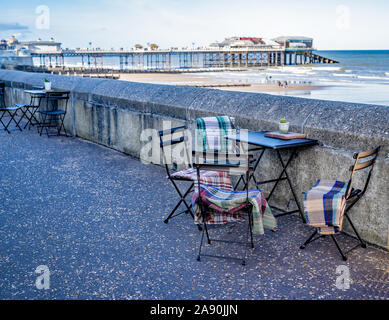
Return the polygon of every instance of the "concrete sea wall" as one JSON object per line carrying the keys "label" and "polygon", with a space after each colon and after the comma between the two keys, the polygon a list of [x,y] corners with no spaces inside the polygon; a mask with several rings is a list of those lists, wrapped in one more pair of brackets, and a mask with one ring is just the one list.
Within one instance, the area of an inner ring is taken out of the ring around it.
{"label": "concrete sea wall", "polygon": [[[145,129],[162,129],[163,121],[172,121],[173,125],[187,124],[193,129],[195,119],[202,116],[219,115],[229,115],[235,117],[237,126],[251,130],[277,130],[279,118],[285,117],[290,121],[292,131],[306,133],[308,137],[321,141],[318,146],[303,149],[298,153],[298,157],[292,161],[289,172],[296,185],[296,190],[298,195],[312,186],[318,178],[336,179],[347,181],[353,153],[370,149],[380,145],[382,148],[367,192],[350,214],[361,234],[368,242],[389,249],[389,107],[278,96],[263,94],[232,92],[208,89],[138,83],[114,80],[48,75],[16,71],[0,70],[0,81],[6,82],[7,104],[29,102],[29,96],[23,91],[37,85],[42,85],[45,77],[51,79],[53,88],[70,90],[71,94],[65,124],[68,131],[74,135],[109,147],[139,158],[142,147],[148,142],[141,139]],[[280,170],[274,154],[266,152],[258,174],[259,179],[273,178]],[[284,180],[280,185],[274,200],[279,207],[296,206],[289,201],[292,197]],[[362,187],[366,175],[357,173],[354,180],[357,187]],[[352,235],[350,226],[345,220],[344,230]],[[157,150],[160,144],[155,139],[154,145]],[[269,185],[263,189],[269,191]]]}

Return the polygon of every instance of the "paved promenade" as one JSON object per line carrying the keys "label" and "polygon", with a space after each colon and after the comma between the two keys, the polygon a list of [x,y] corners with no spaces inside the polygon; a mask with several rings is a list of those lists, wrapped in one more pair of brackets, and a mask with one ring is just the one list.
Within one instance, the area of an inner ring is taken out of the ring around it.
{"label": "paved promenade", "polygon": [[[204,257],[201,262],[195,261],[200,235],[189,215],[182,215],[164,224],[163,219],[177,201],[177,195],[165,177],[164,168],[152,165],[145,165],[133,158],[109,149],[74,138],[39,136],[34,129],[21,132],[0,132],[0,299],[389,299],[389,253],[371,246],[366,249],[359,248],[350,253],[348,262],[342,261],[330,239],[319,239],[304,250],[298,248],[311,232],[296,216],[279,217],[279,231],[275,233],[269,231],[263,236],[255,236],[255,248],[248,258],[246,267],[241,266],[238,262]],[[35,285],[36,276],[35,268],[45,264],[50,270],[50,289],[38,290]],[[341,290],[336,287],[337,268],[342,265],[349,266],[351,282],[349,290]],[[243,226],[225,226],[216,233],[238,235]],[[345,247],[356,243],[355,239],[341,234],[339,238]],[[232,246],[230,251],[240,253],[241,248]],[[206,250],[220,250],[224,248],[217,247]]]}

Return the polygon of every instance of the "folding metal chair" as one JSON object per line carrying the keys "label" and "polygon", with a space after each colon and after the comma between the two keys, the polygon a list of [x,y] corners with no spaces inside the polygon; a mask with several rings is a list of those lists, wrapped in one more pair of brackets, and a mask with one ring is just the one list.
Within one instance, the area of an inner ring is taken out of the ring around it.
{"label": "folding metal chair", "polygon": [[[9,134],[11,133],[9,129],[8,128],[12,121],[13,122],[14,122],[17,128],[21,131],[22,131],[21,127],[19,125],[23,117],[24,113],[22,110],[22,115],[19,120],[20,121],[16,121],[15,117],[17,116],[17,111],[23,109],[19,106],[17,106],[7,107],[5,101],[5,85],[4,83],[0,83],[0,114],[1,112],[0,118],[0,122],[3,126],[4,130]],[[9,121],[3,121],[3,120],[7,114],[9,117]]]}
{"label": "folding metal chair", "polygon": [[[351,174],[345,195],[346,199],[346,207],[344,213],[344,215],[348,221],[359,241],[359,244],[344,253],[338,243],[334,235],[336,233],[330,235],[338,250],[344,261],[348,260],[347,259],[347,254],[351,251],[359,247],[366,248],[366,244],[359,234],[348,214],[351,209],[362,197],[365,193],[368,187],[371,177],[375,162],[379,152],[380,146],[370,151],[365,152],[355,153],[353,157],[355,160],[354,164],[350,168]],[[352,179],[356,171],[358,171],[369,168],[370,168],[365,183],[363,190],[357,189],[352,188]],[[321,234],[317,227],[311,236],[310,236],[300,248],[300,249],[304,249],[310,243],[318,239],[326,236],[328,234]],[[360,163],[360,160],[367,158],[371,158],[364,162]],[[319,234],[316,238],[314,237]]]}
{"label": "folding metal chair", "polygon": [[[240,207],[239,212],[242,215],[247,215],[248,219],[248,223],[247,242],[234,241],[223,239],[211,239],[209,233],[207,222],[209,219],[208,215],[211,209],[202,199],[202,191],[204,190],[200,176],[200,170],[220,171],[227,172],[231,175],[246,176],[247,182],[253,168],[250,165],[250,160],[252,160],[252,155],[246,154],[233,154],[218,152],[198,152],[194,152],[195,157],[194,166],[197,172],[198,204],[201,212],[203,229],[202,231],[200,244],[197,259],[199,261],[201,260],[201,256],[230,259],[235,259],[240,260],[242,265],[246,264],[247,249],[250,247],[254,249],[253,236],[253,226],[252,205],[249,201],[249,196],[248,183],[245,187],[245,201],[242,207]],[[203,254],[202,249],[204,241],[204,236],[206,236],[209,246],[212,242],[237,243],[245,246],[244,254],[241,258]],[[227,195],[226,200],[231,199],[236,192],[232,191],[223,191],[223,194]]]}
{"label": "folding metal chair", "polygon": [[[173,209],[163,222],[167,224],[169,220],[184,213],[189,214],[194,218],[191,202],[187,202],[186,197],[193,192],[194,185],[197,178],[197,174],[192,164],[192,151],[190,138],[187,125],[159,131],[160,145],[162,152],[164,164],[168,178],[173,185],[180,198],[180,199]],[[212,180],[212,176],[218,176],[218,172],[202,171],[200,176],[203,178],[207,177],[208,180]],[[183,191],[181,191],[177,183],[178,181],[182,181],[190,183],[188,188]],[[232,188],[232,185],[224,181],[224,185],[219,184],[216,186],[223,188]],[[185,210],[176,213],[182,203],[185,207]],[[174,149],[180,151],[180,154],[173,154],[173,148],[178,148]],[[179,164],[183,169],[178,170]],[[179,157],[179,159],[174,159],[175,155]],[[200,225],[198,230],[201,230]]]}
{"label": "folding metal chair", "polygon": [[[167,224],[169,220],[184,213],[188,213],[194,218],[191,208],[191,204],[188,204],[185,198],[193,191],[194,182],[190,175],[192,166],[192,163],[190,155],[191,152],[188,148],[187,142],[188,144],[187,125],[159,131],[160,147],[162,151],[163,159],[168,178],[172,183],[180,198],[179,201],[164,221]],[[177,171],[177,164],[172,157],[172,146],[176,146],[180,144],[184,152],[184,156],[182,159],[182,164],[186,165],[188,169],[179,171]],[[181,191],[176,182],[179,181],[191,182],[189,188],[184,192]],[[185,205],[186,210],[180,212],[175,214],[182,203]]]}
{"label": "folding metal chair", "polygon": [[[43,130],[45,127],[48,138],[50,136],[48,128],[57,128],[57,135],[59,136],[61,132],[61,129],[64,129],[65,135],[68,136],[66,130],[64,126],[64,121],[66,114],[67,110],[67,106],[69,98],[70,92],[66,91],[62,92],[58,91],[52,92],[47,92],[45,97],[46,101],[46,109],[44,110],[39,109],[37,112],[41,114],[42,120],[40,123],[40,135],[42,135]],[[57,102],[57,109],[53,109],[49,110],[49,106],[54,102]],[[64,101],[64,105],[65,105],[64,109],[59,109],[60,101]]]}

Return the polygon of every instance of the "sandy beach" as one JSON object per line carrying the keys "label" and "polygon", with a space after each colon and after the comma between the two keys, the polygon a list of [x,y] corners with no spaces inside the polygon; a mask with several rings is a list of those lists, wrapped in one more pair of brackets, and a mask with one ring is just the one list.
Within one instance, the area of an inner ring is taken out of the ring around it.
{"label": "sandy beach", "polygon": [[152,73],[146,73],[142,74],[120,74],[120,80],[148,83],[174,85],[193,86],[209,88],[232,91],[255,92],[277,92],[306,91],[315,90],[325,87],[323,86],[313,85],[304,83],[300,84],[293,83],[286,86],[280,86],[278,82],[273,80],[266,83],[251,82],[246,80],[231,80],[231,78],[224,77],[221,73],[217,78],[209,76],[203,73],[201,74],[180,73],[176,74]]}

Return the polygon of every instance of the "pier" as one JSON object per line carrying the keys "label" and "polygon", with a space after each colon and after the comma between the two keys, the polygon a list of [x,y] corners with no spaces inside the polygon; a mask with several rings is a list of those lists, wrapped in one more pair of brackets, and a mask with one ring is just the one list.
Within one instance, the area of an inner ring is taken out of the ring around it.
{"label": "pier", "polygon": [[[53,69],[53,68],[65,70],[65,59],[79,57],[80,70],[81,74],[87,70],[115,69],[119,72],[142,72],[153,71],[162,72],[181,71],[191,69],[205,71],[212,69],[230,69],[255,68],[275,66],[304,65],[322,63],[336,63],[338,62],[315,54],[311,48],[302,49],[280,48],[240,48],[234,49],[230,48],[208,49],[158,50],[146,50],[148,49],[137,50],[63,50],[56,52],[46,52],[32,53],[32,56],[39,61],[39,67],[42,69]],[[117,68],[107,68],[104,61],[108,59],[117,63]]]}

